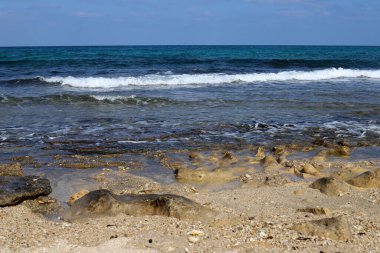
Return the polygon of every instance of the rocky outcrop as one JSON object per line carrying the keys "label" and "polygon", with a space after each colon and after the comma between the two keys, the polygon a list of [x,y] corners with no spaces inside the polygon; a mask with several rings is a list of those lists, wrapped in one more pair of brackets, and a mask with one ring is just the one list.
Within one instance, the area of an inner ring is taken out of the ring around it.
{"label": "rocky outcrop", "polygon": [[373,171],[368,171],[361,174],[355,177],[348,181],[348,183],[357,187],[366,188],[373,188],[380,189],[380,169],[377,169]]}
{"label": "rocky outcrop", "polygon": [[345,194],[349,192],[351,188],[350,187],[347,183],[340,179],[332,177],[325,177],[319,179],[312,183],[309,187],[314,189],[318,189],[320,192],[330,196],[340,196]]}
{"label": "rocky outcrop", "polygon": [[23,177],[13,176],[0,176],[0,206],[5,206],[16,205],[24,201],[30,199],[34,199],[40,196],[46,196],[50,194],[52,190],[50,184],[49,180],[35,176],[27,176]]}
{"label": "rocky outcrop", "polygon": [[317,236],[321,238],[327,238],[335,240],[347,240],[351,238],[351,234],[350,227],[348,220],[345,216],[337,216],[339,217],[328,218],[306,222],[294,225],[291,229],[312,236]]}
{"label": "rocky outcrop", "polygon": [[168,194],[154,194],[132,195],[134,194],[117,195],[107,190],[97,190],[91,192],[74,202],[72,206],[64,216],[66,220],[74,220],[87,217],[91,217],[111,215],[122,213],[129,215],[139,216],[142,215],[159,215],[178,218],[179,219],[202,220],[210,220],[215,214],[212,210],[208,209],[197,203],[191,200],[181,196]]}

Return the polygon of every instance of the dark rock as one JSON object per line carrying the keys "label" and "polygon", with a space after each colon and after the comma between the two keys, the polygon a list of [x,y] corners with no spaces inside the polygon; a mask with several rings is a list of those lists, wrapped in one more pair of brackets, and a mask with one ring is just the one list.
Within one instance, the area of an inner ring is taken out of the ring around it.
{"label": "dark rock", "polygon": [[0,206],[16,205],[27,199],[34,199],[40,196],[46,196],[50,194],[52,190],[50,184],[49,180],[35,176],[16,177],[12,176],[0,176]]}
{"label": "dark rock", "polygon": [[159,215],[178,218],[179,219],[202,220],[210,220],[215,214],[212,210],[208,209],[197,203],[191,200],[181,196],[168,194],[153,194],[137,195],[131,194],[121,195],[117,195],[107,190],[97,190],[91,192],[74,202],[72,206],[64,216],[66,220],[72,220],[89,217],[112,215],[120,213],[137,216],[146,215]]}

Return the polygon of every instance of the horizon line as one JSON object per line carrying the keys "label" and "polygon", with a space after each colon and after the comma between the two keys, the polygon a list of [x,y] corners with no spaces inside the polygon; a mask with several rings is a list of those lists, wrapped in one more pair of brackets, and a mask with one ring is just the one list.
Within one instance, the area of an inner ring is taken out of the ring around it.
{"label": "horizon line", "polygon": [[102,45],[97,45],[27,45],[5,46],[0,46],[0,48],[22,48],[45,47],[161,47],[170,46],[174,47],[199,46],[213,46],[217,47],[230,46],[256,46],[269,47],[274,46],[295,47],[293,46],[305,47],[309,46],[310,47],[380,47],[380,45],[372,45],[350,44],[128,44],[106,44]]}

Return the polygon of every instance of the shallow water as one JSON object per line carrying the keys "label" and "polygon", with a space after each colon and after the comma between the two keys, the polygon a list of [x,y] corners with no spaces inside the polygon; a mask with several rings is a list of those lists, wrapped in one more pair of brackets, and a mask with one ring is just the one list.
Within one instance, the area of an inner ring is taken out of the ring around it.
{"label": "shallow water", "polygon": [[[0,162],[8,162],[16,156],[31,156],[43,167],[56,168],[59,175],[60,167],[54,163],[53,155],[83,154],[91,156],[109,154],[137,154],[149,151],[213,147],[226,144],[243,145],[269,145],[296,142],[310,143],[316,138],[331,140],[344,139],[352,143],[364,142],[368,145],[378,145],[380,141],[380,47],[329,47],[191,46],[174,46],[148,47],[60,47],[0,48]],[[151,160],[145,158],[145,169],[137,173],[170,181],[172,176]],[[24,168],[32,168],[33,164],[24,163]]]}

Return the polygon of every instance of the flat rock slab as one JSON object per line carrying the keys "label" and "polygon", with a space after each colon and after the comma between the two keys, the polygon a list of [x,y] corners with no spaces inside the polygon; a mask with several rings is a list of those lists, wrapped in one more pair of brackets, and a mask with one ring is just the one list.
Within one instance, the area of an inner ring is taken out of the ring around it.
{"label": "flat rock slab", "polygon": [[329,196],[340,196],[345,194],[349,192],[351,189],[350,185],[348,184],[344,181],[338,178],[330,177],[325,177],[319,179],[312,183],[309,187],[314,189],[318,189],[320,192],[325,194]]}
{"label": "flat rock slab", "polygon": [[16,205],[26,200],[30,199],[34,199],[40,196],[46,196],[50,194],[52,190],[50,184],[49,180],[35,176],[27,176],[23,177],[15,176],[0,176],[0,207],[5,206]]}
{"label": "flat rock slab", "polygon": [[202,220],[208,220],[213,218],[216,213],[191,200],[181,196],[168,194],[151,194],[135,195],[133,194],[117,195],[107,190],[96,190],[87,194],[73,203],[73,204],[64,216],[65,219],[71,221],[82,218],[111,215],[115,215],[119,213],[136,216],[147,215],[159,215],[178,218],[179,219]]}
{"label": "flat rock slab", "polygon": [[291,229],[312,236],[317,236],[321,238],[327,238],[335,240],[346,240],[351,239],[351,235],[350,226],[348,220],[345,216],[338,216],[336,217],[328,218],[306,222],[294,225]]}

